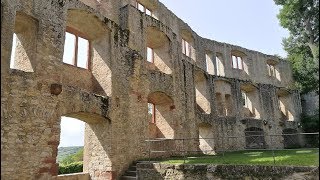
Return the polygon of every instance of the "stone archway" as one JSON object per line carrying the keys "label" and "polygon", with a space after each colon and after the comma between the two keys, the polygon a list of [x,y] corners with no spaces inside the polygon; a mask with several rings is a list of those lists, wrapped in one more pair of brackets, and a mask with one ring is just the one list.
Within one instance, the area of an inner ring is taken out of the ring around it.
{"label": "stone archway", "polygon": [[264,131],[260,128],[255,127],[252,127],[245,129],[244,134],[245,132],[245,136],[246,148],[249,149],[264,149],[266,148],[266,144],[264,136]]}
{"label": "stone archway", "polygon": [[282,130],[283,142],[283,144],[285,149],[296,148],[300,146],[298,134],[297,135],[298,131],[297,130],[289,128]]}
{"label": "stone archway", "polygon": [[199,133],[199,147],[200,151],[204,154],[211,154],[209,155],[215,154],[214,147],[214,137],[212,125],[211,125],[207,123],[202,123],[198,125]]}

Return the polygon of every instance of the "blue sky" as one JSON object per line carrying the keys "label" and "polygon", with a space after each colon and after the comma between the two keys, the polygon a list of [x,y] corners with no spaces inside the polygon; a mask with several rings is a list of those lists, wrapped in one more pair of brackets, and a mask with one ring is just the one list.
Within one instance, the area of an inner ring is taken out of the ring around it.
{"label": "blue sky", "polygon": [[[286,57],[286,53],[282,47],[282,39],[289,35],[288,31],[281,27],[276,16],[279,11],[279,7],[274,4],[273,0],[191,0],[160,0],[169,9],[185,22],[199,35],[206,38],[241,46],[250,49],[260,51],[260,52],[272,55],[277,54],[283,57]],[[84,144],[84,122],[70,118],[64,118],[63,116],[61,124],[61,133],[60,146],[80,146]]]}
{"label": "blue sky", "polygon": [[206,38],[241,46],[248,49],[259,51],[263,53],[272,55],[277,54],[285,58],[287,55],[282,46],[282,39],[289,35],[288,31],[280,26],[277,17],[280,7],[275,5],[273,0],[159,0],[169,9],[185,22],[199,35]]}

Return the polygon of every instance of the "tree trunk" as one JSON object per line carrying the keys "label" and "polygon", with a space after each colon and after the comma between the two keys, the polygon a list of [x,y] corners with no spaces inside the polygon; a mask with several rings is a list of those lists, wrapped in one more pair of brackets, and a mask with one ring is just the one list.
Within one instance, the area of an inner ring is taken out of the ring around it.
{"label": "tree trunk", "polygon": [[311,50],[313,57],[313,58],[316,64],[317,63],[318,65],[319,61],[318,63],[319,59],[319,46],[315,43],[308,43],[308,45]]}

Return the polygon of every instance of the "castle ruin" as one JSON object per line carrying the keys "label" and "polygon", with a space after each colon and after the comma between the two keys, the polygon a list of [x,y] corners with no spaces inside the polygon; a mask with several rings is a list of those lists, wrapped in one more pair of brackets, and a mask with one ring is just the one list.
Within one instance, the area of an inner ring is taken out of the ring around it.
{"label": "castle ruin", "polygon": [[[272,144],[270,138],[261,136],[258,144],[245,138],[223,142],[221,136],[243,136],[251,133],[263,135],[278,134],[285,132],[300,132],[299,121],[301,107],[299,92],[293,88],[292,69],[289,62],[274,56],[237,46],[200,37],[192,29],[157,0],[1,0],[1,179],[55,179],[58,173],[57,154],[60,136],[60,122],[62,116],[73,117],[86,122],[84,156],[84,171],[90,174],[91,179],[118,179],[132,161],[148,157],[148,146],[147,139],[162,138],[171,139],[209,137],[214,139],[206,142],[202,139],[186,142],[185,146],[190,150],[207,150],[218,151],[223,148],[231,149],[262,148],[284,148],[285,139],[279,135]],[[167,147],[182,145],[174,141],[168,141]],[[72,39],[71,44],[66,39]]]}

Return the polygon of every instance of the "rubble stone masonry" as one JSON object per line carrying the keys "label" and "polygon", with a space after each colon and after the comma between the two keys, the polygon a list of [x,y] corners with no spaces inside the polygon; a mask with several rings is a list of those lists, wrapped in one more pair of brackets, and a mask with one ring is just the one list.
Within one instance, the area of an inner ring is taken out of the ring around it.
{"label": "rubble stone masonry", "polygon": [[[237,46],[203,38],[196,34],[192,29],[157,0],[138,0],[141,4],[152,12],[151,16],[138,10],[134,0],[1,0],[1,179],[53,179],[58,174],[57,153],[60,136],[60,126],[61,116],[73,117],[86,122],[84,158],[84,170],[93,180],[118,179],[132,161],[148,157],[148,144],[145,140],[151,138],[163,138],[172,139],[187,138],[212,137],[211,142],[197,141],[188,141],[184,146],[190,150],[242,149],[255,146],[244,138],[225,143],[221,137],[230,136],[243,136],[251,128],[266,134],[280,134],[287,128],[300,132],[298,126],[301,109],[299,93],[293,89],[292,69],[289,62],[274,56]],[[89,53],[88,69],[74,66],[63,62],[65,41],[65,32],[69,27],[89,41]],[[266,136],[264,148],[283,148],[283,138],[279,137],[273,144]],[[151,123],[148,111],[148,102],[155,105],[155,123]],[[232,56],[239,57],[241,69],[233,68]],[[153,62],[147,62],[147,47],[152,49]],[[182,145],[177,141],[168,142],[168,147],[178,148]],[[17,40],[13,48],[14,33]],[[244,93],[247,97],[244,105],[243,98]],[[11,60],[12,51],[14,55]]]}

